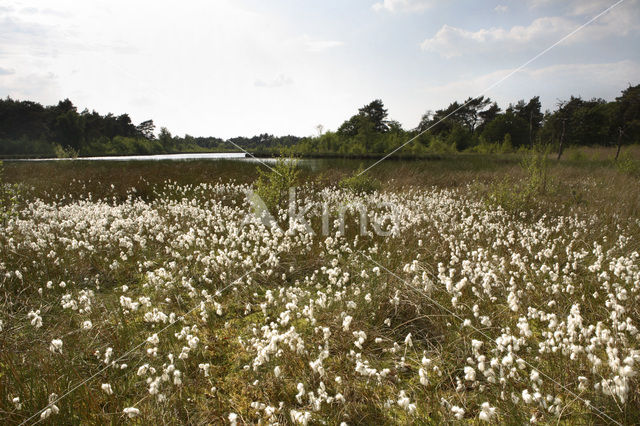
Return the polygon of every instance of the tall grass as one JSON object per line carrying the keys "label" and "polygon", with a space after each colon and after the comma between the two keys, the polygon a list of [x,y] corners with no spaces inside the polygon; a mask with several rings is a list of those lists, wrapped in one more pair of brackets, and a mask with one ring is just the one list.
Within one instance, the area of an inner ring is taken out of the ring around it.
{"label": "tall grass", "polygon": [[[20,183],[23,192],[17,201],[17,214],[2,225],[0,295],[0,408],[6,424],[18,424],[48,405],[51,393],[61,394],[94,375],[98,375],[55,404],[60,411],[46,420],[52,423],[228,423],[232,413],[239,423],[293,423],[310,415],[309,423],[388,424],[477,422],[486,402],[496,409],[491,421],[503,423],[579,423],[638,422],[637,377],[628,378],[631,389],[624,402],[593,387],[612,375],[607,362],[594,367],[586,354],[571,347],[595,345],[591,355],[613,360],[616,348],[621,366],[638,348],[629,328],[612,328],[627,320],[636,327],[640,318],[637,301],[640,188],[637,176],[608,162],[586,157],[555,162],[542,150],[523,158],[518,154],[495,157],[463,155],[431,161],[385,162],[375,168],[376,187],[356,181],[358,162],[317,170],[284,162],[275,166],[283,175],[262,171],[260,164],[225,161],[168,163],[6,163],[6,184]],[[244,223],[245,191],[252,184],[277,206],[293,183],[299,186],[301,199],[336,206],[384,202],[399,207],[399,231],[388,239],[373,233],[360,237],[356,220],[348,222],[343,237],[268,232],[257,222]],[[477,368],[483,357],[498,360],[494,383]],[[613,329],[610,343],[602,335],[579,337],[597,325]],[[484,203],[502,181],[506,195],[497,205]],[[157,311],[181,318],[174,324],[154,320]],[[556,332],[558,350],[539,353]],[[540,393],[542,400],[524,402],[523,391]],[[578,321],[574,305],[579,305],[581,326],[571,333],[570,321]],[[50,350],[52,339],[63,340],[61,354]],[[122,411],[130,406],[141,411],[133,420]],[[158,376],[161,398],[148,390]],[[337,189],[341,182],[355,182],[353,191]],[[146,364],[157,372],[137,373]],[[532,308],[556,319],[532,315]],[[503,206],[513,201],[517,207],[506,212]],[[102,383],[112,386],[114,394],[103,391]]]}

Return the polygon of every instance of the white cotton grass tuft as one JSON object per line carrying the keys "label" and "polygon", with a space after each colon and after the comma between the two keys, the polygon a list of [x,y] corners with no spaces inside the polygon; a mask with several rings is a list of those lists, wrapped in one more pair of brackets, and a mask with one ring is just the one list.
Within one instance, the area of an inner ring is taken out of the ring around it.
{"label": "white cotton grass tuft", "polygon": [[238,415],[237,414],[232,412],[233,413],[229,413],[228,418],[229,422],[231,426],[236,426],[237,424]]}
{"label": "white cotton grass tuft", "polygon": [[50,344],[49,350],[53,353],[62,354],[63,341],[60,339],[53,339]]}
{"label": "white cotton grass tuft", "polygon": [[140,414],[140,410],[138,408],[132,407],[128,407],[123,409],[123,414],[126,414],[128,418],[133,418],[139,415]]}
{"label": "white cotton grass tuft", "polygon": [[[13,265],[3,257],[0,274],[6,281],[26,277],[42,290],[16,319],[1,314],[0,326],[10,334],[23,329],[41,337],[37,348],[51,351],[50,361],[66,365],[60,374],[67,374],[85,359],[78,355],[84,351],[105,368],[100,394],[114,396],[124,375],[137,381],[150,398],[122,413],[133,418],[151,404],[175,404],[189,386],[200,386],[197,391],[227,398],[226,389],[218,391],[218,352],[232,349],[243,359],[240,373],[254,389],[287,384],[293,406],[275,401],[256,401],[247,420],[338,423],[352,420],[328,416],[347,411],[364,398],[357,383],[374,387],[392,384],[396,391],[379,402],[391,413],[401,411],[418,419],[433,395],[443,396],[442,381],[452,379],[450,402],[442,403],[445,421],[501,421],[502,410],[520,410],[542,424],[566,414],[571,422],[569,391],[585,399],[583,411],[596,414],[598,408],[610,403],[629,410],[640,365],[638,325],[633,314],[640,281],[639,256],[634,245],[636,224],[619,221],[595,240],[590,229],[601,222],[578,211],[564,217],[549,213],[533,220],[479,202],[464,189],[387,192],[364,197],[327,188],[317,197],[341,207],[345,201],[386,201],[400,210],[399,234],[380,242],[348,233],[326,237],[266,228],[258,222],[243,223],[247,207],[236,199],[244,185],[171,186],[169,197],[150,202],[133,198],[126,201],[66,200],[60,203],[35,202],[10,226],[20,238],[0,241],[17,253],[34,253],[35,263]],[[94,301],[100,283],[133,273],[140,278],[115,287],[113,305],[123,320],[112,330],[103,304]],[[104,265],[105,273],[74,283],[69,250]],[[140,363],[121,364],[121,329],[131,333],[131,347],[141,343]],[[433,331],[444,335],[442,346],[432,346],[422,332],[423,320],[433,324]],[[576,378],[559,387],[554,382],[554,369],[562,368]],[[312,253],[314,268],[300,267],[287,259]],[[68,321],[52,322],[49,306],[61,307]],[[354,255],[365,253],[400,277]],[[218,413],[225,420],[243,423],[240,414]],[[53,402],[42,413],[46,417],[59,413]],[[17,411],[23,404],[15,394],[9,397]],[[236,283],[234,277],[262,265]],[[432,299],[442,306],[434,316]],[[404,260],[396,265],[396,249]],[[507,306],[497,317],[494,309]],[[53,236],[64,236],[60,245]],[[52,235],[39,235],[52,228]]]}
{"label": "white cotton grass tuft", "polygon": [[48,399],[49,403],[40,416],[40,417],[43,421],[51,416],[59,413],[59,408],[53,403],[58,399],[58,395],[55,393],[53,393],[49,395]]}

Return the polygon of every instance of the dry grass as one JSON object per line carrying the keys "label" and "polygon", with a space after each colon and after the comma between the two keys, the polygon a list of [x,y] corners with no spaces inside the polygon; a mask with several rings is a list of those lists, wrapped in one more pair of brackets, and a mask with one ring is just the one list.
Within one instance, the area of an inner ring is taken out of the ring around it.
{"label": "dry grass", "polygon": [[[436,209],[412,213],[425,216],[395,238],[363,237],[355,241],[357,223],[349,221],[345,244],[328,249],[323,239],[291,241],[287,253],[277,253],[280,263],[259,269],[248,286],[246,280],[214,299],[224,307],[220,316],[206,298],[185,289],[185,281],[212,294],[248,270],[239,258],[255,256],[254,247],[271,250],[264,236],[238,236],[239,245],[212,243],[212,238],[230,234],[224,226],[239,219],[232,212],[243,199],[238,193],[215,194],[197,185],[223,182],[252,183],[257,177],[256,164],[230,161],[116,163],[61,162],[5,164],[5,180],[22,185],[21,220],[28,221],[28,204],[39,198],[59,212],[66,206],[76,208],[88,199],[105,200],[109,207],[127,206],[126,215],[135,222],[104,235],[104,246],[93,235],[85,238],[96,246],[91,250],[75,249],[65,237],[81,238],[84,229],[45,220],[35,221],[44,235],[48,224],[62,227],[41,246],[22,244],[32,234],[13,225],[11,234],[0,237],[3,269],[0,284],[3,330],[0,334],[0,415],[7,424],[18,424],[47,405],[50,393],[60,394],[103,368],[105,350],[110,346],[116,358],[161,328],[123,310],[120,296],[149,297],[154,307],[183,315],[198,301],[206,302],[207,320],[196,309],[161,336],[156,359],[145,353],[150,344],[118,361],[127,369],[109,368],[57,404],[61,412],[47,420],[53,423],[86,423],[195,424],[228,422],[229,412],[238,413],[238,422],[255,423],[268,417],[251,405],[257,401],[277,408],[281,402],[285,408],[271,418],[285,424],[292,423],[288,410],[294,407],[313,412],[313,422],[361,424],[434,423],[455,421],[442,399],[465,408],[464,421],[475,422],[485,400],[498,409],[497,422],[524,423],[534,416],[547,423],[609,423],[611,418],[626,424],[639,421],[640,401],[633,390],[625,403],[589,389],[580,395],[591,400],[597,410],[588,408],[558,384],[546,379],[539,391],[563,399],[561,414],[501,397],[503,389],[518,394],[528,386],[528,367],[502,387],[482,381],[458,383],[472,356],[471,339],[485,340],[483,353],[491,357],[490,345],[509,327],[514,334],[523,311],[513,312],[507,300],[509,277],[521,276],[520,304],[554,312],[565,319],[575,303],[580,303],[585,324],[609,321],[603,300],[589,298],[601,285],[583,265],[594,261],[593,244],[602,244],[610,255],[629,259],[640,243],[640,188],[638,176],[621,171],[609,162],[613,149],[590,148],[549,163],[550,186],[524,210],[506,214],[478,206],[497,182],[526,180],[519,156],[458,155],[432,161],[384,162],[373,170],[385,194],[396,194],[409,206]],[[560,245],[564,238],[572,239],[572,251],[587,250],[585,262],[573,277],[577,294],[549,294],[548,277],[527,266],[523,272],[505,260],[516,254],[527,257],[530,264],[572,263],[562,246],[547,263],[533,258],[549,240]],[[182,383],[166,390],[163,403],[148,393],[148,384],[134,372],[147,362],[160,370],[169,363],[167,354],[179,355],[186,342],[172,337],[187,325],[197,325],[198,344],[187,358],[174,363],[182,372]],[[455,283],[465,277],[460,261],[469,259],[481,271],[495,268],[495,301],[464,288],[456,309],[437,269],[440,263],[450,269]],[[255,359],[262,328],[278,321],[286,310],[293,318],[280,331],[293,327],[307,349],[301,354],[282,343],[281,352],[254,369],[246,369]],[[574,363],[558,352],[538,359],[525,353],[523,357],[561,384],[577,389],[577,376],[589,377],[591,387],[603,371],[593,374],[582,354]],[[314,185],[308,197],[354,173],[361,161],[340,161],[330,167],[302,168],[301,179]],[[528,249],[515,243],[494,247],[495,239],[506,240],[510,231],[524,239],[553,228],[559,219],[585,221],[589,226],[572,225],[567,232],[580,232],[576,239],[563,230],[547,231],[553,236]],[[296,400],[298,382],[309,392],[324,388],[329,395],[343,394],[346,404],[323,403],[317,412]],[[359,352],[377,371],[389,370],[382,379],[365,378],[354,370],[354,330],[368,335]],[[61,308],[61,296],[69,290],[76,299],[81,289],[94,289],[93,306],[89,315]],[[492,324],[465,328],[461,317],[473,319],[472,305],[491,317]],[[173,285],[154,289],[148,271],[169,270]],[[156,240],[159,228],[134,220],[152,211],[167,231],[166,240]],[[544,322],[530,321],[533,334],[527,344],[531,354],[543,340]],[[309,363],[317,360],[325,343],[331,355],[324,362],[324,376],[310,370]],[[640,315],[635,293],[625,302],[626,314],[637,326]],[[431,359],[428,385],[421,385],[418,374],[423,356]],[[404,390],[416,406],[413,415],[397,404],[399,392]],[[229,256],[222,267],[207,269],[203,256]],[[44,320],[44,328],[34,330],[26,316],[37,308]],[[135,234],[145,240],[123,260],[127,239]],[[337,286],[328,270],[333,268],[350,276],[349,285]],[[48,280],[69,282],[69,288],[38,292]],[[64,340],[63,353],[55,356],[48,351],[51,338]],[[377,273],[363,252],[398,275]],[[205,231],[200,242],[184,243],[191,230]],[[135,405],[142,413],[129,421],[121,410]],[[630,238],[623,251],[614,247],[620,232]],[[211,364],[210,376],[205,378],[198,366],[205,361]],[[80,330],[85,317],[94,321],[91,333]],[[106,395],[99,384],[111,383],[116,394]],[[496,257],[477,261],[479,248]],[[342,328],[346,312],[353,317],[349,330]],[[20,395],[23,408],[18,411],[10,398]],[[270,291],[276,300],[262,311]],[[413,337],[413,347],[403,344],[409,332]],[[314,306],[313,319],[300,312]],[[321,326],[332,330],[326,342]],[[640,156],[638,147],[630,147],[631,156]],[[320,293],[331,295],[322,306]],[[117,225],[121,218],[114,214],[109,220]],[[274,367],[281,367],[281,377],[275,377]],[[11,273],[23,270],[21,280]],[[205,221],[223,216],[224,222]],[[54,251],[57,263],[46,255]],[[284,308],[295,301],[299,308]],[[72,219],[85,226],[85,218]],[[624,348],[636,349],[634,341]],[[207,214],[225,210],[221,216]]]}

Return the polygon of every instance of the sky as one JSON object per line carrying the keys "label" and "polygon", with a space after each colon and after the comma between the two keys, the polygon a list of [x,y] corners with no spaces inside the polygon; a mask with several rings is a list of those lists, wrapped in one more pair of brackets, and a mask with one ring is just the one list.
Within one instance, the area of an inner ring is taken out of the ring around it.
{"label": "sky", "polygon": [[86,108],[102,113],[129,114],[135,124],[152,118],[158,129],[163,125],[176,135],[231,137],[264,133],[305,136],[316,134],[318,125],[334,131],[359,108],[375,99],[382,99],[391,117],[408,129],[416,127],[424,113],[473,96],[486,95],[502,106],[539,95],[544,109],[554,109],[558,101],[574,95],[612,100],[625,88],[640,82],[640,0],[622,0],[618,5],[543,54],[539,54],[617,2],[617,0],[456,0],[448,1],[422,0],[212,0],[152,1],[0,0],[0,97],[36,101],[48,105],[69,97],[80,110]]}

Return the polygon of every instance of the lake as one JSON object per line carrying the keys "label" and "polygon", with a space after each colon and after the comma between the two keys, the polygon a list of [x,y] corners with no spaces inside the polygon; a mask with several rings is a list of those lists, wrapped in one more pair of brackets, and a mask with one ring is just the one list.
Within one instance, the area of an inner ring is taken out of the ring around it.
{"label": "lake", "polygon": [[[64,158],[11,159],[6,159],[1,161],[12,162],[50,162],[54,161],[103,162],[151,161],[202,161],[219,160],[252,162],[256,162],[268,165],[274,164],[278,159],[273,157],[267,158],[263,157],[259,158],[253,157],[248,153],[189,153],[167,154],[143,155],[107,156]],[[368,166],[376,161],[372,159],[360,160],[356,159],[338,158],[297,158],[293,160],[301,166],[317,171],[337,166],[351,168],[355,168],[360,165]]]}
{"label": "lake", "polygon": [[176,154],[137,155],[119,156],[78,157],[76,158],[51,158],[29,159],[24,159],[4,160],[7,161],[25,161],[29,162],[36,161],[143,161],[166,160],[200,160],[207,159],[211,160],[216,159],[242,159],[247,157],[247,153],[180,153]]}

